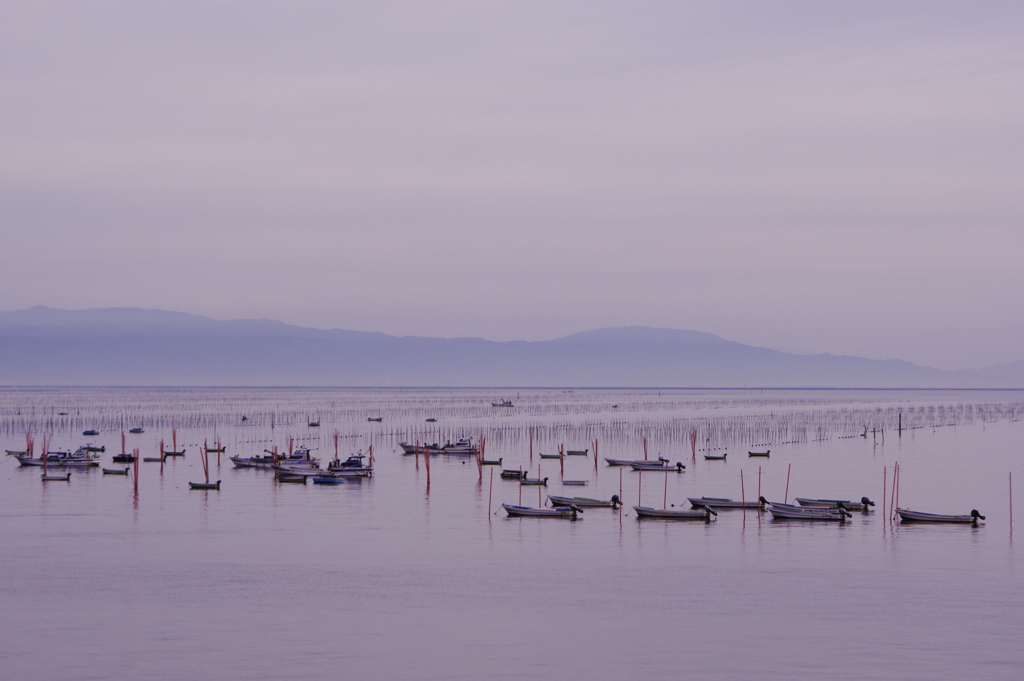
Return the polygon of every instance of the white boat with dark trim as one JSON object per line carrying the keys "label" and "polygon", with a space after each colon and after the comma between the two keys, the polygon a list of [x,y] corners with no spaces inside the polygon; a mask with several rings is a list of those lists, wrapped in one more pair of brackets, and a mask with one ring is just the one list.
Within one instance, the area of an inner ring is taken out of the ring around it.
{"label": "white boat with dark trim", "polygon": [[479,451],[479,447],[473,444],[471,438],[463,438],[454,443],[447,443],[442,449],[443,454],[456,455],[476,455]]}
{"label": "white boat with dark trim", "polygon": [[967,524],[977,524],[979,520],[984,520],[985,516],[981,515],[975,508],[969,514],[963,515],[952,515],[928,513],[897,508],[896,511],[899,515],[902,522],[921,522],[944,523]]}
{"label": "white boat with dark trim", "polygon": [[699,508],[688,509],[678,508],[658,509],[650,507],[636,506],[633,507],[638,519],[646,518],[657,519],[692,520],[710,520],[712,516],[717,516],[717,512],[707,506],[703,506]]}

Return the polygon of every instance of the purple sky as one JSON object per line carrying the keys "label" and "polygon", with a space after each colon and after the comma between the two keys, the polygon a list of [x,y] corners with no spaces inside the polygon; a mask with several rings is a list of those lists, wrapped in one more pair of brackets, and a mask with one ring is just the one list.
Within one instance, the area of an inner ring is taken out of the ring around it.
{"label": "purple sky", "polygon": [[893,357],[944,368],[963,368],[1024,359],[1024,224],[1024,7],[1018,3],[954,2],[722,2],[292,3],[288,2],[5,3],[0,9],[0,221],[3,237],[0,308],[128,306],[177,310],[219,318],[268,317],[295,324],[405,334],[538,340],[599,327],[636,324],[707,331],[741,342],[787,350]]}

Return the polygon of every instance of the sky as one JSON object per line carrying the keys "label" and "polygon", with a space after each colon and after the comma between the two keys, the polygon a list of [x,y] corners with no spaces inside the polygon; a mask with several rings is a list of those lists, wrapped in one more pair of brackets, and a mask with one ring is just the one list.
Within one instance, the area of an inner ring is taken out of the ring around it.
{"label": "sky", "polygon": [[896,358],[950,370],[1024,360],[1024,5],[1010,2],[288,2],[178,2],[41,2],[0,4],[0,311],[43,305],[71,309],[120,306],[178,310],[222,319],[270,318],[305,326],[431,336],[540,341],[595,328],[636,325],[696,330],[779,350]]}

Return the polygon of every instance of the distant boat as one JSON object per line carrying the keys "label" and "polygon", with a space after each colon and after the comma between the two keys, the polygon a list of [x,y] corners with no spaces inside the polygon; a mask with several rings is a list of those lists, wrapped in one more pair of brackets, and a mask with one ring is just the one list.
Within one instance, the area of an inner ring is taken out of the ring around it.
{"label": "distant boat", "polygon": [[587,456],[590,449],[585,449],[583,450],[568,450],[565,452],[567,456]]}
{"label": "distant boat", "polygon": [[971,524],[977,525],[979,520],[985,520],[985,516],[981,515],[975,508],[968,515],[950,515],[929,513],[913,511],[908,509],[901,509],[897,508],[896,511],[899,515],[902,522],[921,522],[944,523]]}
{"label": "distant boat", "polygon": [[84,436],[97,436],[100,434],[98,430],[93,429],[89,429],[82,432],[83,437]]}
{"label": "distant boat", "polygon": [[100,452],[105,452],[105,446],[96,446],[90,443],[80,447],[81,451],[93,453]]}
{"label": "distant boat", "polygon": [[52,481],[62,481],[69,482],[71,476],[70,472],[65,475],[61,475],[45,474],[45,473],[41,476],[41,480],[45,482]]}
{"label": "distant boat", "polygon": [[699,497],[701,498],[688,498],[687,501],[695,508],[706,506],[714,509],[731,508],[757,508],[761,505],[761,501],[744,501],[727,498]]}
{"label": "distant boat", "polygon": [[383,418],[381,417],[367,417],[367,421],[370,422],[382,422]]}
{"label": "distant boat", "polygon": [[117,475],[126,476],[130,473],[128,468],[122,469],[109,469],[104,467],[101,472],[105,475]]}
{"label": "distant boat", "polygon": [[122,452],[122,453],[113,455],[112,460],[113,463],[131,463],[135,461],[135,457],[133,453]]}
{"label": "distant boat", "polygon": [[145,432],[143,428],[141,427],[135,427],[137,428],[133,428],[128,431],[130,433],[136,434],[140,434]]}
{"label": "distant boat", "polygon": [[511,479],[520,480],[524,478],[525,474],[522,470],[505,469],[500,472],[500,477],[504,479]]}
{"label": "distant boat", "polygon": [[498,466],[502,465],[503,457],[496,460],[489,460],[483,459],[480,461],[480,465],[491,465]]}
{"label": "distant boat", "polygon": [[558,454],[548,454],[540,453],[539,456],[542,459],[560,459],[562,455]]}
{"label": "distant boat", "polygon": [[345,460],[336,459],[328,463],[328,471],[339,474],[343,474],[350,477],[354,476],[369,477],[373,475],[373,467],[368,465],[364,464],[363,460],[367,455],[360,453],[351,455]]}
{"label": "distant boat", "polygon": [[663,519],[688,520],[702,520],[709,521],[712,516],[717,516],[717,512],[707,506],[691,509],[658,509],[649,507],[637,506],[633,507],[638,519],[648,518]]}
{"label": "distant boat", "polygon": [[162,455],[166,457],[177,456],[185,456],[186,451],[184,447],[182,450],[176,451],[172,450],[162,451]]}
{"label": "distant boat", "polygon": [[292,483],[305,484],[307,476],[299,474],[279,472],[275,476],[275,480],[280,483]]}
{"label": "distant boat", "polygon": [[508,504],[502,504],[503,507],[506,511],[509,517],[535,517],[560,518],[572,520],[576,520],[579,513],[583,510],[575,506],[559,507],[549,509],[545,508],[536,508],[520,506]]}
{"label": "distant boat", "polygon": [[504,400],[500,402],[492,402],[491,405],[493,407],[503,407],[510,408],[515,406],[510,400]]}
{"label": "distant boat", "polygon": [[318,420],[316,421],[310,421],[308,424],[309,427],[320,427],[320,421]]}
{"label": "distant boat", "polygon": [[528,479],[525,471],[523,475],[520,479],[521,485],[528,486],[547,486],[548,477],[540,479]]}
{"label": "distant boat", "polygon": [[726,460],[727,456],[727,453],[724,453],[721,455],[704,454],[704,460]]}
{"label": "distant boat", "polygon": [[584,486],[588,485],[588,480],[572,480],[562,479],[562,486]]}
{"label": "distant boat", "polygon": [[[213,447],[215,448],[206,447],[205,450],[208,453],[226,453],[226,446],[221,446],[219,447]],[[175,452],[165,452],[166,455],[179,455],[179,453]],[[185,452],[182,449],[181,456]]]}
{"label": "distant boat", "polygon": [[608,500],[603,500],[580,497],[566,497],[549,495],[548,499],[554,507],[565,507],[569,506],[588,507],[617,508],[621,503],[618,495],[614,495]]}
{"label": "distant boat", "polygon": [[748,451],[748,457],[770,457],[770,450],[766,450],[764,451]]}
{"label": "distant boat", "polygon": [[431,417],[432,418],[428,418],[424,421],[431,423],[435,422],[439,419],[435,418]]}

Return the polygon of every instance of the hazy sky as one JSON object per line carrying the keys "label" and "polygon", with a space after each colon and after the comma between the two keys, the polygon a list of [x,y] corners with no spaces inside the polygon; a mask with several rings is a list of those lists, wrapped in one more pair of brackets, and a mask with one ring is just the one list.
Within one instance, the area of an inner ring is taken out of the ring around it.
{"label": "hazy sky", "polygon": [[637,324],[708,331],[736,341],[788,350],[895,357],[946,369],[1024,359],[1024,5],[1016,2],[408,2],[41,2],[0,4],[0,308],[129,306],[178,310],[219,318],[266,317],[308,326],[426,335],[538,340],[599,327]]}

